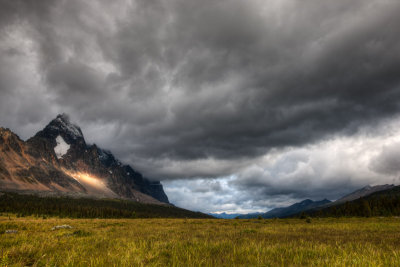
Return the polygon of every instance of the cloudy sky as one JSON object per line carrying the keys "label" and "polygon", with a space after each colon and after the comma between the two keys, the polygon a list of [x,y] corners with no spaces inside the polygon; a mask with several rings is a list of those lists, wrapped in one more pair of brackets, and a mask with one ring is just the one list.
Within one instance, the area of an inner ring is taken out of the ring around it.
{"label": "cloudy sky", "polygon": [[325,198],[333,199],[367,184],[400,183],[400,2],[396,0],[338,0],[332,1],[310,0],[89,0],[24,0],[0,0],[0,125],[14,130],[24,140],[42,128],[59,113],[68,113],[73,121],[80,125],[88,142],[109,149],[122,160],[152,179],[161,180],[171,201],[178,206],[208,212],[245,212],[266,210],[307,198],[317,200]]}

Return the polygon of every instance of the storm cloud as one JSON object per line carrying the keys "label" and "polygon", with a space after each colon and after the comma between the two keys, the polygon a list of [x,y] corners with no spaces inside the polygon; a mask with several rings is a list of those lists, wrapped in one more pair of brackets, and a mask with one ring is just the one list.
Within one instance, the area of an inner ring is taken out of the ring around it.
{"label": "storm cloud", "polygon": [[[0,125],[11,128],[23,138],[28,138],[59,113],[66,112],[81,127],[88,142],[104,147],[151,178],[169,182],[172,191],[178,184],[197,183],[193,192],[204,195],[207,187],[214,196],[225,192],[232,197],[223,198],[237,208],[242,202],[262,208],[261,200],[276,204],[276,199],[300,199],[304,197],[337,197],[345,191],[367,183],[376,184],[393,181],[399,172],[395,137],[400,133],[393,127],[399,119],[400,101],[400,3],[396,0],[321,1],[317,0],[240,0],[202,1],[190,0],[44,1],[0,0]],[[350,151],[355,147],[363,153],[370,152],[367,160]],[[228,179],[227,184],[217,186],[220,179]],[[376,139],[374,149],[366,145]],[[391,127],[390,133],[377,130]],[[336,148],[341,151],[332,157]],[[350,154],[345,162],[340,159]]]}

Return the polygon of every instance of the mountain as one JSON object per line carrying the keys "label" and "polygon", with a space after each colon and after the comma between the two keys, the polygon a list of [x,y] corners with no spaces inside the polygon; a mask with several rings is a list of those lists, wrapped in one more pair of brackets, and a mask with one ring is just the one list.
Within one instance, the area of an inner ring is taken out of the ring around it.
{"label": "mountain", "polygon": [[[336,205],[309,210],[304,213],[310,216],[327,217],[358,216],[362,217],[379,216],[400,216],[400,186],[388,186],[388,189],[376,191],[355,199],[345,202],[336,203]],[[295,215],[299,216],[300,214]]]}
{"label": "mountain", "polygon": [[100,148],[95,144],[91,145],[87,144],[80,127],[70,122],[68,115],[63,114],[58,116],[34,136],[25,142],[10,130],[0,127],[0,191],[34,192],[49,195],[62,195],[82,197],[109,198],[117,198],[133,200],[142,203],[161,204],[169,202],[160,182],[147,179],[140,173],[134,170],[131,166],[122,164],[111,152]]}
{"label": "mountain", "polygon": [[223,219],[233,219],[237,217],[245,215],[246,214],[239,214],[237,213],[231,214],[223,212],[221,213],[207,213],[207,214],[212,216],[216,218]]}
{"label": "mountain", "polygon": [[349,194],[331,203],[330,205],[335,205],[358,199],[361,197],[364,197],[376,192],[382,191],[394,188],[396,186],[392,185],[386,184],[385,185],[381,185],[373,186],[368,185]]}
{"label": "mountain", "polygon": [[299,202],[287,207],[277,208],[271,210],[265,213],[257,214],[252,214],[242,215],[238,217],[241,219],[247,219],[256,218],[260,216],[263,218],[282,218],[290,216],[304,211],[318,207],[319,207],[332,202],[326,199],[319,201],[313,201],[309,199],[307,199],[300,202]]}

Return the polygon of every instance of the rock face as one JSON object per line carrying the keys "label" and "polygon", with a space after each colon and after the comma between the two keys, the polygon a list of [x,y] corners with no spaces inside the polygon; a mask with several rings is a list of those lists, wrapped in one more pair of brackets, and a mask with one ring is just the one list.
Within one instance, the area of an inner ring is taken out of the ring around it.
{"label": "rock face", "polygon": [[111,152],[103,150],[95,145],[86,144],[82,131],[78,126],[71,123],[67,115],[63,114],[58,116],[53,120],[41,131],[25,142],[8,129],[0,128],[0,189],[11,190],[47,191],[86,196],[117,198],[125,198],[146,203],[169,203],[166,195],[160,182],[148,180],[128,165],[124,165],[113,156]]}

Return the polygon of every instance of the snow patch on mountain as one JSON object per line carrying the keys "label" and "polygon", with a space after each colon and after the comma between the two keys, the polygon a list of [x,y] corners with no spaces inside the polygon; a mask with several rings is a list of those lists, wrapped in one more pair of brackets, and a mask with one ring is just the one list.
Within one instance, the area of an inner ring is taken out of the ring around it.
{"label": "snow patch on mountain", "polygon": [[68,151],[70,147],[70,145],[66,143],[64,139],[59,135],[58,135],[56,139],[56,141],[57,145],[54,148],[54,150],[58,159],[62,158]]}

